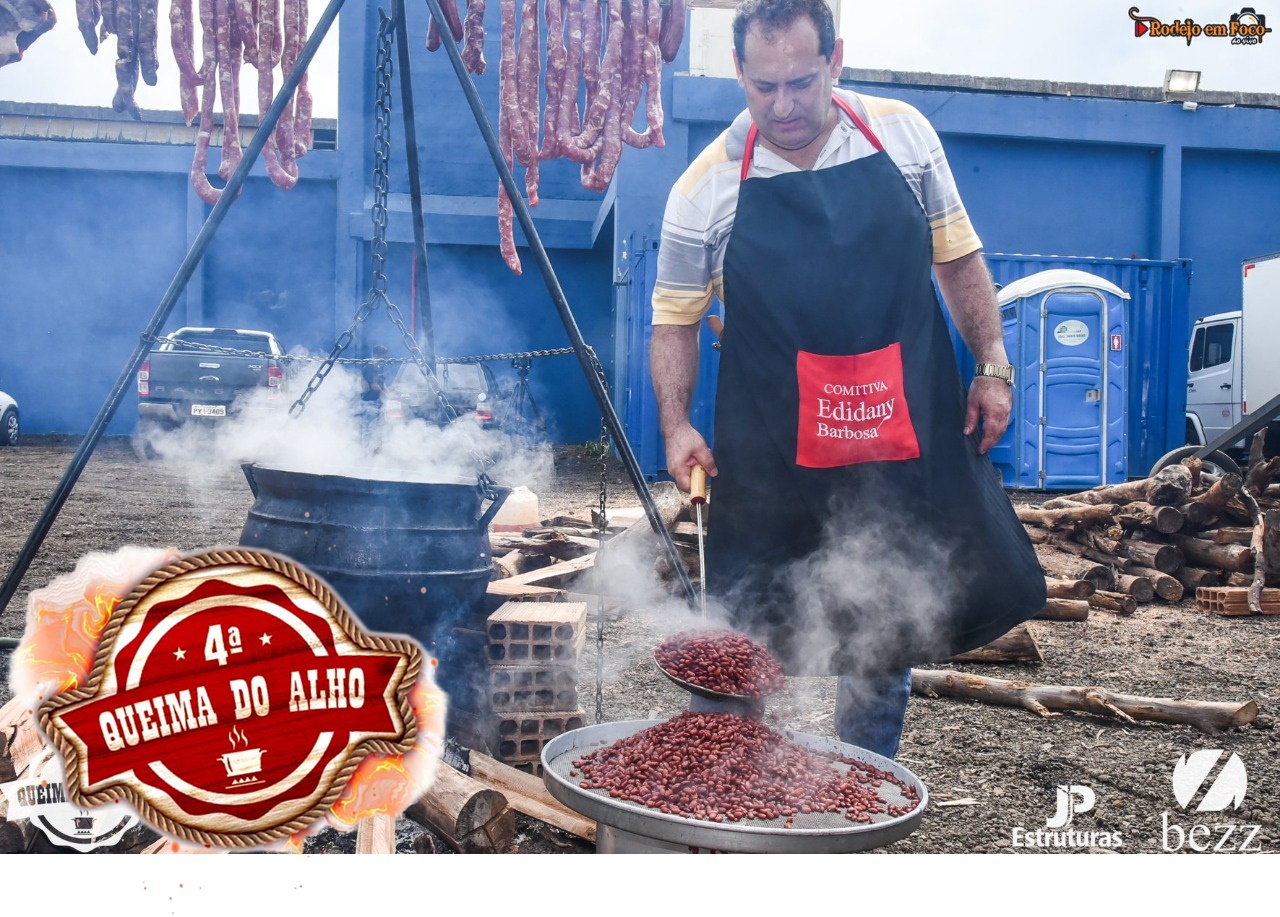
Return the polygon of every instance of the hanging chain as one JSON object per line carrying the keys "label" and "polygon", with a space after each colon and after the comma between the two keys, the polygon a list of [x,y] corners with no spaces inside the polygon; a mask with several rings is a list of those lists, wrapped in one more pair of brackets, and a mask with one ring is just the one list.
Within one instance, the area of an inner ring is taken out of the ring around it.
{"label": "hanging chain", "polygon": [[[392,92],[393,65],[392,58],[392,40],[395,29],[394,20],[380,9],[375,64],[374,132],[373,143],[374,167],[371,213],[373,232],[370,248],[371,286],[352,323],[339,337],[329,354],[321,364],[289,411],[291,417],[301,416],[309,400],[354,338],[354,333],[379,306],[385,307],[388,318],[400,333],[403,344],[434,393],[437,403],[448,423],[460,417],[436,378],[435,367],[428,365],[413,335],[405,324],[401,311],[389,298],[386,265],[388,248],[386,239],[390,177]],[[478,479],[488,498],[495,499],[499,490],[486,472],[490,462],[476,450],[469,450],[479,469]],[[380,359],[379,364],[392,362]]]}
{"label": "hanging chain", "polygon": [[385,267],[387,250],[386,237],[389,180],[392,64],[391,43],[394,25],[392,20],[380,9],[375,69],[373,202],[372,207],[373,237],[371,243],[371,285],[368,295],[357,311],[352,323],[338,338],[329,354],[317,369],[304,390],[290,408],[289,415],[296,418],[302,414],[309,400],[331,371],[340,356],[353,341],[355,332],[380,304],[389,305]]}
{"label": "hanging chain", "polygon": [[[608,458],[611,447],[610,430],[603,416],[598,446],[600,454],[600,480],[597,523],[598,544],[596,562],[596,581],[597,597],[596,620],[596,650],[597,668],[596,672],[595,719],[596,724],[603,722],[604,639],[605,629],[605,602],[603,585],[598,578],[601,568],[599,551],[604,550],[607,520],[608,486],[607,482]],[[608,385],[604,369],[593,350],[589,350],[592,366],[607,393]]]}

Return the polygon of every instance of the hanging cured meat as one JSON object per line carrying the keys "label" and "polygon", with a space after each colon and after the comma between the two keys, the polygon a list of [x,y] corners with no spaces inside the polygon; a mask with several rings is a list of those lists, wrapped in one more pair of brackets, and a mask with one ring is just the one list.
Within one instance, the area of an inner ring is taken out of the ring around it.
{"label": "hanging cured meat", "polygon": [[[308,13],[307,0],[176,0],[171,0],[169,12],[171,46],[178,71],[180,108],[187,125],[200,119],[191,173],[192,185],[203,200],[214,205],[222,194],[208,176],[208,152],[215,128],[215,106],[221,97],[223,144],[218,174],[225,182],[242,158],[239,125],[241,68],[245,62],[258,71],[258,114],[261,122],[274,100],[274,71],[279,66],[282,80],[288,77],[307,39]],[[158,70],[157,39],[158,0],[77,0],[78,26],[91,53],[110,35],[117,35],[116,91],[112,107],[139,120],[141,116],[134,99],[139,74],[147,85],[156,85]],[[288,191],[298,182],[297,159],[310,148],[312,101],[304,74],[263,151],[267,174],[276,185]],[[197,22],[201,40],[201,59],[197,67],[195,55]]]}
{"label": "hanging cured meat", "polygon": [[[501,55],[499,67],[499,145],[509,166],[524,165],[526,194],[531,207],[538,204],[539,162],[562,157],[580,165],[583,186],[597,192],[608,188],[624,144],[639,148],[662,145],[661,63],[673,61],[684,36],[685,0],[543,0],[540,17],[538,0],[501,0]],[[482,75],[486,65],[483,55],[485,0],[468,0],[466,16],[461,25],[463,63],[471,73]],[[522,271],[514,239],[514,213],[504,186],[498,189],[500,249],[508,266],[516,273]],[[458,37],[456,0],[440,0],[450,33]],[[435,51],[441,43],[439,26],[432,20],[426,47]],[[634,127],[643,100],[643,130]],[[546,71],[541,73],[542,51],[545,46]]]}

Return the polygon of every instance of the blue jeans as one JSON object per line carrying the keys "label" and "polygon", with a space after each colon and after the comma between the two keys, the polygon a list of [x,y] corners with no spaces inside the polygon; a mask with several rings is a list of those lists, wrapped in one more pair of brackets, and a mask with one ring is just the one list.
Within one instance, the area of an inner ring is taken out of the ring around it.
{"label": "blue jeans", "polygon": [[837,681],[837,692],[835,704],[835,724],[837,734],[841,741],[863,748],[891,759],[895,757],[898,749],[911,690],[911,673],[909,669],[887,672],[866,676],[840,676]]}

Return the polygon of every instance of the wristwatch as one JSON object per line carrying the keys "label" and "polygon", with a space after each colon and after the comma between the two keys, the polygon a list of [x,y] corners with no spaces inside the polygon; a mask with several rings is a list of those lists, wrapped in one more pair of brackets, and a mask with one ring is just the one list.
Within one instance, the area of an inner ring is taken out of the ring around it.
{"label": "wristwatch", "polygon": [[978,363],[975,369],[975,376],[986,376],[998,378],[1004,381],[1012,387],[1014,383],[1014,369],[1013,365],[984,362]]}

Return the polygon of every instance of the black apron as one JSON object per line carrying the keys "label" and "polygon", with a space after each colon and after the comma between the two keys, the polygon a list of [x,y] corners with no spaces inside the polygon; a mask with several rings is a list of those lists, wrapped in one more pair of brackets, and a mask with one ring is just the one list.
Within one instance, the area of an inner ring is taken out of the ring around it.
{"label": "black apron", "polygon": [[753,123],[747,140],[737,210],[724,261],[725,324],[717,392],[714,447],[717,462],[707,546],[709,590],[728,604],[734,625],[765,640],[790,674],[856,674],[900,668],[981,646],[1044,608],[1044,576],[992,463],[977,452],[978,434],[963,436],[966,393],[931,277],[932,237],[923,209],[894,162],[850,106],[833,97],[878,152],[842,165],[746,180],[758,131]]}

